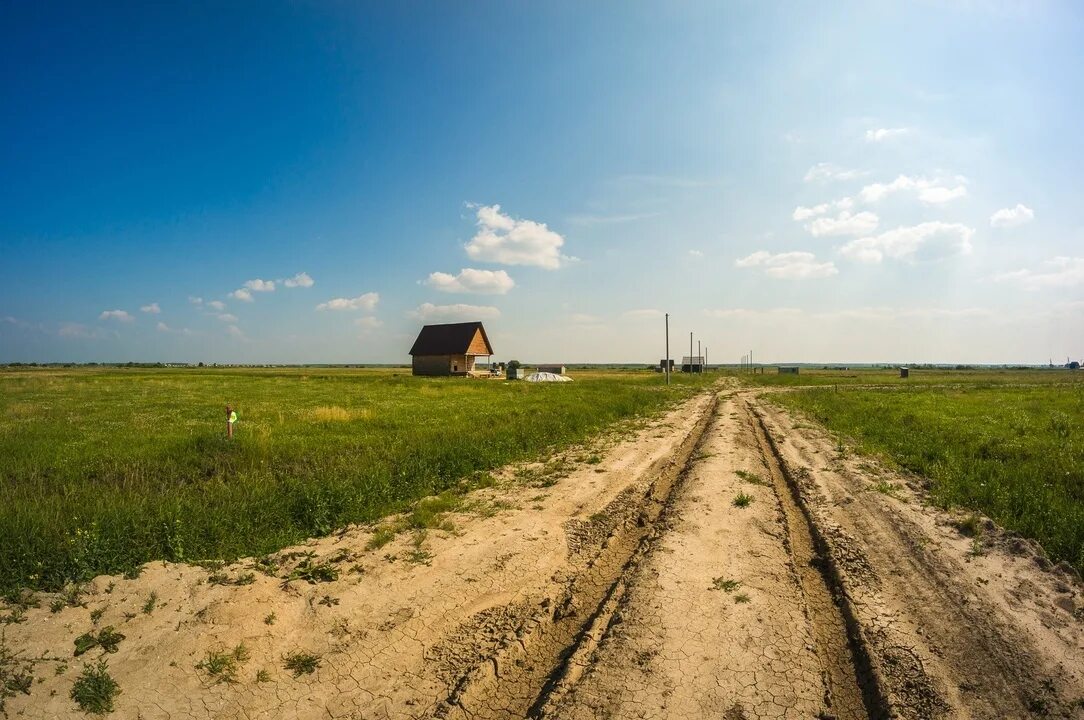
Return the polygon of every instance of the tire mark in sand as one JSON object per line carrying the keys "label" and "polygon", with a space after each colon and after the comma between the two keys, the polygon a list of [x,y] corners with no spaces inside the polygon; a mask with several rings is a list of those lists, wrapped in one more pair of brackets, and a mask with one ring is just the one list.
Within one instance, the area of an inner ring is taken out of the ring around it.
{"label": "tire mark in sand", "polygon": [[789,548],[807,605],[816,643],[816,651],[823,665],[826,689],[826,703],[838,720],[881,719],[889,716],[884,697],[859,630],[858,622],[841,587],[841,582],[825,541],[814,524],[799,491],[759,413],[747,401],[741,406],[757,442],[783,510]]}

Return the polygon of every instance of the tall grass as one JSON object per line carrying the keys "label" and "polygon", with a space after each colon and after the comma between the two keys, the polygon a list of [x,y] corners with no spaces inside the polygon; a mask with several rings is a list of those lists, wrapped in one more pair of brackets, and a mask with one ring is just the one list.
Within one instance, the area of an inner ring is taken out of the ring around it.
{"label": "tall grass", "polygon": [[1084,572],[1084,383],[1063,386],[918,388],[901,390],[821,389],[779,394],[777,402],[807,412],[829,428],[853,439],[862,450],[885,455],[902,467],[929,477],[933,481],[932,495],[937,504],[979,509],[1007,528],[1040,541],[1053,560],[1066,560]]}
{"label": "tall grass", "polygon": [[[412,378],[407,371],[273,369],[269,370],[199,370],[82,369],[62,371],[0,371],[0,590],[26,585],[50,590],[97,574],[123,572],[151,559],[227,559],[268,552],[352,523],[368,521],[400,509],[418,497],[441,492],[474,473],[580,441],[615,421],[649,414],[688,395],[706,379],[680,376],[669,389],[652,373],[581,373],[573,383],[554,384]],[[230,402],[240,415],[235,439],[226,441],[224,406]]]}

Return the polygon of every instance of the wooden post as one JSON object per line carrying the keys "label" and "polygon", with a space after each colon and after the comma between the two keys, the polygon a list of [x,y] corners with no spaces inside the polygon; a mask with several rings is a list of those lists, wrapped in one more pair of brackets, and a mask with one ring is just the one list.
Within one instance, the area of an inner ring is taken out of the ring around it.
{"label": "wooden post", "polygon": [[226,408],[227,430],[227,438],[232,440],[233,434],[233,411],[230,405],[227,404]]}
{"label": "wooden post", "polygon": [[670,376],[671,370],[670,365],[669,344],[668,321],[669,313],[665,313],[665,341],[666,347],[665,356],[665,362],[666,384],[670,385]]}

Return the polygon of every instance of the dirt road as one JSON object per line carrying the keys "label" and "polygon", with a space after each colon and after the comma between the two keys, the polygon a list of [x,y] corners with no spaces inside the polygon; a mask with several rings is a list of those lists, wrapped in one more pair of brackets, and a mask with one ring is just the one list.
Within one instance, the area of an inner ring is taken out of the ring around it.
{"label": "dirt road", "polygon": [[[507,469],[497,487],[474,493],[467,507],[426,532],[404,533],[383,548],[368,548],[373,528],[358,528],[277,554],[276,568],[250,574],[251,561],[219,569],[152,562],[137,579],[97,578],[77,605],[52,612],[44,605],[6,626],[4,643],[36,677],[29,691],[6,699],[11,717],[81,717],[69,694],[85,658],[103,657],[120,688],[115,715],[136,718],[748,718],[983,718],[1084,717],[1084,593],[1078,578],[1050,564],[1033,543],[1006,536],[990,523],[981,544],[960,534],[949,515],[924,506],[918,483],[844,451],[826,432],[788,416],[754,391],[721,386],[654,421],[541,465]],[[73,659],[73,638],[107,625],[126,635],[113,654],[97,650]],[[311,673],[287,670],[285,659],[299,651],[317,659]],[[338,575],[296,580],[298,567],[335,567]],[[212,673],[208,653],[234,657],[228,673]]]}

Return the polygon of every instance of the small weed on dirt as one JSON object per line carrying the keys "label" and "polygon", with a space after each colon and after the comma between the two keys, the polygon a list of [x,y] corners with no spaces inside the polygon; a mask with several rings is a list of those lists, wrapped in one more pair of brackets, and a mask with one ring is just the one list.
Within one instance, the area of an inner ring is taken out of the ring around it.
{"label": "small weed on dirt", "polygon": [[119,686],[109,673],[105,660],[101,659],[95,664],[84,664],[82,673],[76,680],[70,692],[70,696],[80,708],[85,712],[103,715],[113,711],[114,707],[113,702],[117,695],[121,692]]}
{"label": "small weed on dirt", "polygon": [[148,597],[142,608],[142,613],[149,615],[154,611],[158,603],[158,597],[157,593],[152,591]]}
{"label": "small weed on dirt", "polygon": [[755,473],[743,470],[739,470],[735,472],[739,478],[746,482],[757,485],[767,485],[767,482],[761,477]]}
{"label": "small weed on dirt", "polygon": [[305,580],[311,584],[315,584],[321,582],[331,582],[339,579],[339,570],[334,565],[325,562],[321,563],[313,563],[311,559],[305,559],[292,571],[286,579],[286,582],[297,580]]}
{"label": "small weed on dirt", "polygon": [[748,507],[752,503],[754,499],[752,496],[742,492],[735,496],[732,503],[735,507],[742,508]]}
{"label": "small weed on dirt", "polygon": [[321,665],[321,656],[303,651],[297,651],[285,655],[283,659],[285,668],[293,673],[295,678],[303,674],[312,674]]}
{"label": "small weed on dirt", "polygon": [[734,596],[734,602],[740,604],[748,603],[752,600],[749,595],[745,593],[739,593]]}
{"label": "small weed on dirt", "polygon": [[721,590],[727,593],[729,593],[737,589],[740,585],[739,581],[731,579],[725,579],[721,576],[714,579],[713,584],[713,589],[717,590]]}
{"label": "small weed on dirt", "polygon": [[99,631],[96,636],[93,632],[85,633],[74,640],[75,649],[74,655],[79,656],[96,647],[101,647],[105,653],[116,653],[119,642],[125,639],[125,635],[115,631],[112,626],[107,626]]}
{"label": "small weed on dirt", "polygon": [[236,681],[237,672],[241,663],[249,660],[249,652],[242,643],[229,651],[215,652],[208,652],[204,660],[196,665],[196,669],[205,671],[214,683],[232,683]]}

